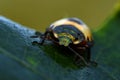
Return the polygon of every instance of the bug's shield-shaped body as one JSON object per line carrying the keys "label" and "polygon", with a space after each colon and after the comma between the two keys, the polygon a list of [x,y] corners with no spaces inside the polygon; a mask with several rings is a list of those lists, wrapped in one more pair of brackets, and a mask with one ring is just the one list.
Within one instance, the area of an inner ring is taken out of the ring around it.
{"label": "bug's shield-shaped body", "polygon": [[[76,18],[65,18],[67,19],[62,19],[55,22],[49,27],[53,30],[56,28],[57,29],[59,27],[62,27],[61,31],[62,30],[64,30],[65,28],[65,26],[67,30],[67,28],[69,28],[68,30],[74,31],[76,33],[81,34],[82,33],[84,35],[86,42],[89,38],[89,41],[92,41],[92,38],[91,33],[88,27],[80,20]],[[57,37],[55,33],[54,31],[54,35]],[[66,26],[67,26],[69,27],[67,27]],[[60,29],[61,28],[59,28],[59,29]],[[58,29],[58,31],[59,31],[59,30]],[[66,33],[66,32],[65,31],[65,33]],[[79,36],[79,35],[78,34],[78,36]]]}
{"label": "bug's shield-shaped body", "polygon": [[44,43],[44,40],[47,39],[52,41],[58,44],[58,45],[62,45],[69,48],[71,50],[75,53],[81,58],[83,57],[79,56],[83,54],[80,52],[85,51],[86,51],[87,56],[86,54],[86,56],[87,60],[85,61],[89,62],[90,60],[90,49],[93,44],[93,40],[90,30],[87,26],[87,25],[77,18],[64,18],[66,19],[62,19],[55,22],[50,25],[50,27],[48,27],[46,31],[43,35],[44,36],[42,42],[40,43]]}

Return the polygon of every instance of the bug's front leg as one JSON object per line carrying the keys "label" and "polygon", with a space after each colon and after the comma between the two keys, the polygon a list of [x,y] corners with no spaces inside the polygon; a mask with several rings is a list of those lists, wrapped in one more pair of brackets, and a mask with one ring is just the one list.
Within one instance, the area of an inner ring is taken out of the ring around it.
{"label": "bug's front leg", "polygon": [[32,38],[37,38],[41,36],[42,35],[44,34],[42,33],[37,31],[36,30],[35,35],[29,37]]}
{"label": "bug's front leg", "polygon": [[43,45],[43,44],[45,40],[45,38],[46,40],[49,32],[47,30],[45,33],[40,36],[41,40],[39,43],[41,44],[39,45]]}
{"label": "bug's front leg", "polygon": [[50,32],[46,31],[45,33],[41,33],[37,31],[36,31],[34,36],[31,36],[31,38],[40,38],[41,39],[40,42],[36,41],[33,41],[32,43],[33,45],[37,44],[42,45],[47,37],[47,34]]}

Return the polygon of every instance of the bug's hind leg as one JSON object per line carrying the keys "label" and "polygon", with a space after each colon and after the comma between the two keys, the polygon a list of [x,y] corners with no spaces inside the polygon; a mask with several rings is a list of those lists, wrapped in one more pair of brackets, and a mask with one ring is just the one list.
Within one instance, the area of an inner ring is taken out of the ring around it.
{"label": "bug's hind leg", "polygon": [[88,62],[86,61],[84,57],[74,50],[70,47],[68,46],[69,49],[75,53],[76,57],[79,57],[75,59],[78,59],[77,63],[81,62],[79,61],[83,61],[83,63],[87,66],[89,66]]}
{"label": "bug's hind leg", "polygon": [[74,63],[77,65],[81,65],[80,62],[81,64],[81,60],[76,54],[74,57]]}
{"label": "bug's hind leg", "polygon": [[86,48],[86,52],[87,50],[85,57],[86,55],[87,61],[88,62],[92,61],[91,60],[91,48]]}
{"label": "bug's hind leg", "polygon": [[95,61],[91,61],[91,48],[87,48],[87,53],[86,57],[87,55],[87,60],[88,64],[93,66],[97,66],[97,63]]}

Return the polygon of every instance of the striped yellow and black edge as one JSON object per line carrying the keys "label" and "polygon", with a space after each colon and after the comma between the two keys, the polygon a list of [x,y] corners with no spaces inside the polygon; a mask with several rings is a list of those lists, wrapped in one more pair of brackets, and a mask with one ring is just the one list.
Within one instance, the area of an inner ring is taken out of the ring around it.
{"label": "striped yellow and black edge", "polygon": [[[77,29],[83,33],[86,41],[90,41],[91,42],[93,40],[90,30],[85,23],[83,23],[80,19],[76,18],[65,18],[57,21],[52,24],[50,25],[52,25],[52,29],[53,29],[58,26],[65,25],[69,25],[73,26]],[[75,41],[74,44],[78,44],[79,42],[80,41]],[[55,32],[54,35],[55,37],[59,37],[58,36]]]}

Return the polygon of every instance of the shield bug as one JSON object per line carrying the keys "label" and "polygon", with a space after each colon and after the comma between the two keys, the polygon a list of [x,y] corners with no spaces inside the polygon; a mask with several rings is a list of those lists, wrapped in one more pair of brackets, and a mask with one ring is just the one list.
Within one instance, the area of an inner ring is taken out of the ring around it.
{"label": "shield bug", "polygon": [[[34,38],[40,37],[42,40],[39,42],[34,41],[33,43],[37,43],[41,45],[43,44],[46,39],[52,41],[57,44],[61,46],[67,47],[70,50],[80,59],[81,59],[87,66],[90,61],[91,54],[91,50],[90,52],[92,45],[93,47],[93,40],[90,30],[84,22],[77,18],[65,18],[60,20],[59,20],[51,24],[46,30],[44,34],[42,34],[38,32],[37,32],[34,34],[36,35],[31,37]],[[82,51],[86,51],[85,55],[86,54],[87,55],[84,57],[81,55],[85,53],[81,53]],[[86,57],[86,60],[85,58]]]}

